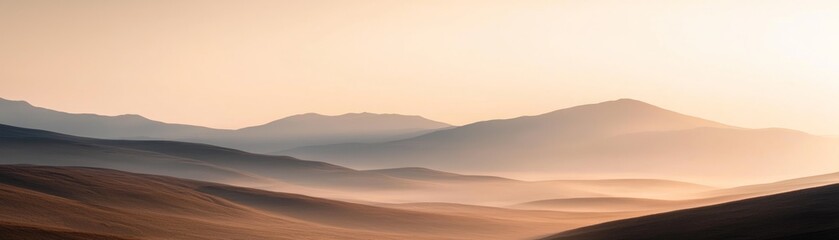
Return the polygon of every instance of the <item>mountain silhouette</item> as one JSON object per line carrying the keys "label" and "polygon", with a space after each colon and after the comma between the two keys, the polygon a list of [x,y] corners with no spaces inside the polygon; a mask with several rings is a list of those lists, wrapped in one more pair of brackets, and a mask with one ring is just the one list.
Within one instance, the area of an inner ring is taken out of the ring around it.
{"label": "mountain silhouette", "polygon": [[[747,181],[756,182],[817,174],[827,167],[839,167],[828,160],[839,156],[839,141],[786,129],[750,129],[735,127],[666,110],[637,100],[623,99],[569,108],[540,115],[510,119],[486,121],[438,131],[412,138],[382,143],[353,143],[304,147],[279,152],[285,155],[330,162],[356,168],[392,168],[416,166],[449,171],[485,174],[524,173],[540,172],[544,174],[645,177],[675,179],[699,179],[715,181]],[[742,171],[749,168],[759,169],[765,179],[743,176]],[[813,164],[794,164],[792,159]]]}
{"label": "mountain silhouette", "polygon": [[304,146],[356,142],[361,143],[380,142],[408,138],[451,126],[447,124],[431,120],[418,116],[391,114],[353,113],[335,116],[329,116],[311,113],[286,117],[263,125],[248,127],[236,130],[216,129],[192,125],[165,123],[133,114],[114,116],[107,116],[92,114],[72,114],[33,106],[25,101],[13,101],[0,98],[0,124],[51,131],[78,136],[113,139],[156,140],[173,140],[212,144],[255,152],[266,153]]}

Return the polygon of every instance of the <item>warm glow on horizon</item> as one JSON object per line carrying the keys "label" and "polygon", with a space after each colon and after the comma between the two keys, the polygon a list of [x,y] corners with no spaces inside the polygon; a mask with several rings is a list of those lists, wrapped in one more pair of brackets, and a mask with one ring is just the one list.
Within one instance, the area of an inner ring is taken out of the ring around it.
{"label": "warm glow on horizon", "polygon": [[747,0],[742,1],[686,0],[456,1],[86,1],[0,0],[0,96],[62,111],[107,114],[135,113],[157,120],[225,128],[236,128],[268,122],[289,115],[312,112],[334,115],[349,112],[407,113],[459,125],[476,121],[538,114],[566,107],[623,98],[633,98],[684,113],[743,127],[786,127],[821,134],[839,134],[839,59],[839,1]]}

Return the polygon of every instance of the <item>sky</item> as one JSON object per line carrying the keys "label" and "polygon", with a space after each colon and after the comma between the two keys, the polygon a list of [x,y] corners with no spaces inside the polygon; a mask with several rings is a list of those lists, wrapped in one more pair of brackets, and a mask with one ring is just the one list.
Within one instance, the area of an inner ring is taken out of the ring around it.
{"label": "sky", "polygon": [[221,128],[236,128],[265,123],[285,116],[311,112],[334,115],[350,112],[396,113],[418,115],[458,125],[484,120],[538,114],[572,106],[630,97],[676,111],[743,127],[783,127],[830,135],[839,135],[839,30],[839,2],[831,0],[704,0],[432,1],[343,1],[303,0],[299,1],[135,0],[78,0],[72,1],[0,0],[0,96],[62,111],[114,115],[132,113],[167,122],[184,123]]}

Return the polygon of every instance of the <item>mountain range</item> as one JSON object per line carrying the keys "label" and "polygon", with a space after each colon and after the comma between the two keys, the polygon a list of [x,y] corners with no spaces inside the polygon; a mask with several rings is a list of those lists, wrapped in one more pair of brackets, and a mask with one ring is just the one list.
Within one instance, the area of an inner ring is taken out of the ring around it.
{"label": "mountain range", "polygon": [[291,157],[256,154],[212,145],[170,141],[148,140],[111,140],[80,137],[40,130],[0,125],[0,164],[31,164],[53,166],[78,166],[95,167],[208,181],[272,190],[279,190],[369,201],[374,200],[392,202],[417,201],[442,201],[464,203],[477,203],[501,205],[546,198],[619,196],[626,197],[657,197],[697,193],[716,189],[707,186],[675,181],[648,179],[522,181],[513,179],[491,176],[466,175],[415,167],[409,168],[358,170],[323,162],[302,160]]}
{"label": "mountain range", "polygon": [[[752,129],[732,126],[682,114],[632,99],[622,99],[595,104],[584,105],[532,116],[478,122],[457,127],[416,116],[362,113],[333,116],[306,114],[288,117],[267,124],[235,130],[226,130],[158,122],[135,115],[126,115],[113,117],[88,114],[71,114],[35,107],[23,101],[0,100],[0,123],[47,130],[81,136],[113,139],[164,140],[204,143],[258,153],[270,153],[330,163],[357,169],[372,169],[418,167],[480,175],[521,176],[548,176],[552,178],[643,178],[676,179],[708,183],[749,184],[820,174],[839,167],[839,140],[787,129]],[[745,170],[762,172],[759,176],[742,175]]]}
{"label": "mountain range", "polygon": [[[792,130],[782,129],[749,129],[727,125],[666,110],[637,100],[623,99],[569,108],[539,115],[500,120],[485,121],[442,130],[411,138],[381,143],[350,143],[303,147],[279,152],[279,154],[329,162],[357,168],[374,168],[418,166],[450,171],[512,176],[539,173],[545,175],[575,177],[600,176],[625,177],[647,177],[671,179],[700,180],[733,183],[754,183],[822,173],[826,169],[839,169],[839,162],[834,161],[839,155],[839,141]],[[761,172],[760,176],[744,175],[743,171]]]}
{"label": "mountain range", "polygon": [[94,114],[75,114],[37,107],[23,101],[13,101],[0,98],[0,124],[39,129],[79,136],[112,139],[173,140],[212,144],[249,151],[262,153],[279,151],[296,147],[353,142],[363,143],[376,142],[400,139],[419,135],[436,130],[451,127],[451,125],[416,116],[392,114],[352,113],[335,116],[329,116],[312,113],[286,117],[266,124],[234,130],[219,129],[181,124],[164,123],[133,114],[114,116],[106,116]]}
{"label": "mountain range", "polygon": [[[839,140],[786,129],[747,129],[681,114],[635,100],[623,99],[553,111],[542,115],[487,121],[455,127],[414,116],[360,113],[335,116],[306,114],[289,117],[264,125],[234,130],[162,123],[134,115],[112,117],[87,114],[70,114],[34,107],[24,102],[0,100],[0,239],[101,239],[105,240],[178,238],[183,239],[530,239],[535,238],[581,240],[614,239],[830,239],[838,234],[837,188],[839,163]],[[520,180],[513,176],[517,172],[571,180]],[[725,182],[727,186],[711,186],[667,179],[696,179],[703,183]]]}

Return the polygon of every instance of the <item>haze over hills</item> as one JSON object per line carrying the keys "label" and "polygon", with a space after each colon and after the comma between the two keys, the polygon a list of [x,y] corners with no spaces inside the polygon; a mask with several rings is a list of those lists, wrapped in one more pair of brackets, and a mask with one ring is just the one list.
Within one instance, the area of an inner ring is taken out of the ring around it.
{"label": "haze over hills", "polygon": [[839,184],[820,187],[767,196],[710,206],[605,223],[564,232],[544,239],[559,240],[616,240],[625,239],[629,240],[680,239],[802,239],[834,239],[839,233],[839,207],[836,203],[839,199]]}
{"label": "haze over hills", "polygon": [[290,157],[253,154],[237,150],[202,144],[166,141],[108,140],[78,137],[39,130],[0,125],[0,164],[32,164],[58,166],[77,166],[102,167],[134,172],[174,176],[193,179],[256,186],[271,186],[288,183],[313,187],[352,189],[366,188],[381,189],[411,187],[419,183],[351,169],[327,163],[301,160]]}
{"label": "haze over hills", "polygon": [[273,152],[296,147],[353,142],[364,143],[387,141],[417,136],[434,130],[447,128],[451,125],[414,116],[391,114],[353,113],[335,116],[329,116],[311,113],[287,117],[262,125],[233,130],[217,129],[190,125],[165,123],[148,119],[138,115],[107,116],[92,114],[73,114],[33,106],[25,101],[13,101],[0,98],[0,124],[39,129],[86,137],[117,139],[142,139],[175,140],[213,144],[261,153]]}
{"label": "haze over hills", "polygon": [[505,205],[541,199],[575,197],[669,197],[689,195],[709,191],[715,188],[683,182],[649,179],[523,181],[492,176],[466,175],[421,168],[410,168],[367,170],[362,171],[321,162],[300,160],[290,157],[255,154],[211,145],[168,141],[108,140],[78,137],[39,130],[0,125],[0,164],[36,164],[40,165],[104,167],[120,170],[218,182],[265,189],[297,192],[364,201],[403,202],[430,201],[444,201],[475,204]]}
{"label": "haze over hills", "polygon": [[[542,234],[559,221],[563,213],[552,213],[556,220],[545,222],[459,215],[386,208],[277,192],[273,192],[160,176],[139,174],[94,168],[3,165],[0,169],[0,197],[4,202],[0,207],[0,225],[18,226],[58,234],[81,234],[93,236],[113,236],[132,239],[168,239],[175,235],[179,239],[479,239],[483,238],[508,239],[520,239]],[[17,231],[7,231],[0,227],[0,237],[15,240]],[[528,228],[535,223],[536,228]],[[566,224],[574,222],[565,220]]]}
{"label": "haze over hills", "polygon": [[[187,231],[185,239],[217,239],[240,238],[265,239],[353,239],[522,239],[607,221],[724,202],[838,182],[836,173],[763,184],[722,189],[684,182],[654,179],[616,179],[524,181],[496,176],[460,174],[421,167],[406,167],[360,170],[322,162],[301,160],[293,157],[258,154],[205,144],[154,140],[112,140],[82,137],[0,124],[0,164],[33,164],[59,166],[92,166],[218,182],[211,183],[98,169],[69,167],[0,166],[0,198],[23,208],[0,207],[0,236],[75,238],[112,239],[157,238]],[[508,136],[531,140],[558,139],[554,146],[529,149],[538,153],[552,153],[561,158],[588,160],[573,168],[582,171],[627,169],[651,176],[664,172],[680,172],[676,165],[700,175],[723,174],[718,166],[761,168],[761,164],[790,168],[834,150],[834,141],[795,131],[780,129],[742,129],[666,111],[632,100],[620,100],[553,112],[551,120],[563,123],[555,127],[539,116],[522,118],[529,122],[519,125],[502,120],[491,121],[493,128],[506,129]],[[429,136],[435,138],[418,142],[425,143],[447,140],[482,139],[469,147],[490,146],[485,151],[494,154],[511,147],[499,145],[499,139],[488,140],[476,130],[448,133],[453,128],[386,144],[411,143]],[[285,193],[289,191],[365,203],[361,204]],[[538,161],[526,161],[528,169],[535,171],[548,165]],[[62,222],[51,222],[44,219],[57,213],[70,219]],[[259,190],[217,184],[224,183],[263,188]],[[813,156],[790,164],[785,158]],[[206,227],[209,232],[188,231],[197,226]],[[709,231],[727,233],[728,229],[715,227]],[[525,142],[514,142],[510,146],[526,147]],[[163,226],[147,224],[150,222],[167,222]],[[637,164],[639,168],[626,168],[628,163]],[[771,174],[770,168],[762,168],[763,174]],[[757,178],[754,174],[742,174],[746,177]],[[542,126],[541,131],[527,126]],[[572,128],[565,124],[586,126]],[[831,209],[817,211],[830,214]],[[460,139],[451,136],[470,136]]]}
{"label": "haze over hills", "polygon": [[[238,129],[231,133],[220,136],[214,136],[207,139],[195,139],[199,142],[204,142],[256,152],[265,153],[275,152],[292,148],[304,146],[321,145],[333,143],[364,143],[381,142],[413,137],[437,130],[451,127],[451,125],[431,120],[418,116],[391,114],[355,113],[332,116],[310,113],[283,118],[263,125]],[[187,137],[181,140],[192,140]]]}
{"label": "haze over hills", "polygon": [[[546,175],[580,177],[593,176],[632,177],[698,180],[733,183],[753,183],[823,173],[824,169],[838,169],[839,163],[830,160],[839,157],[839,141],[785,129],[745,129],[684,115],[635,100],[623,99],[564,109],[540,115],[481,122],[439,131],[412,138],[382,143],[361,144],[354,143],[304,147],[281,152],[281,154],[315,160],[321,160],[356,168],[389,168],[415,166],[458,172],[526,175],[540,172]],[[743,176],[743,169],[762,172],[761,176]]]}
{"label": "haze over hills", "polygon": [[731,196],[732,195],[750,195],[755,196],[775,194],[785,192],[801,189],[818,187],[832,184],[839,183],[839,172],[835,173],[825,174],[820,175],[803,177],[768,183],[755,184],[723,189],[716,189],[701,193],[696,196],[701,197]]}

